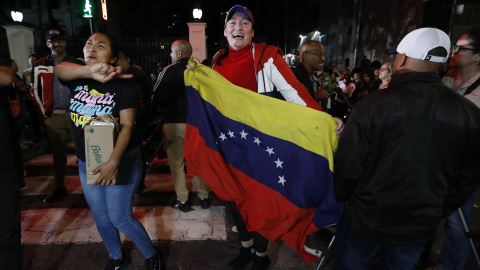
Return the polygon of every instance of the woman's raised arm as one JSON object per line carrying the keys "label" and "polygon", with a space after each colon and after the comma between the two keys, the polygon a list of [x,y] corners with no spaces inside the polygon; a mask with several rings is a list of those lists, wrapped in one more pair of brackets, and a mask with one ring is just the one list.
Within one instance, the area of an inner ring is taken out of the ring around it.
{"label": "woman's raised arm", "polygon": [[105,63],[97,63],[92,65],[86,66],[68,62],[63,62],[54,67],[54,71],[55,75],[62,80],[67,81],[84,78],[91,79],[104,83],[114,78],[132,78],[132,74],[122,74],[121,67],[115,67]]}

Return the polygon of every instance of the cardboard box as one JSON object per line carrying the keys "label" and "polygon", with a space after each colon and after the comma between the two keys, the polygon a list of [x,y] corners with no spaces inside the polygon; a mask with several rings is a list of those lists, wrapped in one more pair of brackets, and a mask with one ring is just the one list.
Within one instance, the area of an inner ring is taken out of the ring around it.
{"label": "cardboard box", "polygon": [[95,175],[90,175],[89,173],[99,166],[99,165],[108,161],[113,151],[115,139],[115,127],[112,125],[107,126],[103,125],[95,126],[97,125],[88,125],[84,127],[85,141],[85,156],[86,160],[87,180],[87,184],[92,184],[99,178],[100,172]]}

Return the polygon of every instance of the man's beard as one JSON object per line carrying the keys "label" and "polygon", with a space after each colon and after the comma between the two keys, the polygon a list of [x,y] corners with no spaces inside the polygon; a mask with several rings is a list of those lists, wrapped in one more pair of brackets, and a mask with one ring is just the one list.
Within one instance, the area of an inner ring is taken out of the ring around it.
{"label": "man's beard", "polygon": [[64,53],[64,48],[56,47],[58,48],[53,48],[52,50],[52,54],[59,55]]}

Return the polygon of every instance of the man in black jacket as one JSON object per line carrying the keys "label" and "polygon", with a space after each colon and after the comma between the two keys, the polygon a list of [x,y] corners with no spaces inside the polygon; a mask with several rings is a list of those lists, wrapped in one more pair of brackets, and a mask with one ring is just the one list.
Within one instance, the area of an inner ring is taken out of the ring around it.
{"label": "man in black jacket", "polygon": [[[173,208],[186,212],[193,210],[190,205],[188,200],[189,196],[187,181],[185,177],[183,148],[188,110],[188,106],[184,80],[184,72],[187,67],[188,61],[192,54],[192,45],[186,40],[176,40],[171,46],[171,51],[172,65],[167,66],[159,76],[154,86],[154,93],[152,102],[161,108],[164,124],[163,129],[164,137],[163,137],[175,190],[178,199],[171,203]],[[209,188],[199,177],[195,176],[194,181],[198,183],[198,195],[200,199],[202,209],[210,209]]]}
{"label": "man in black jacket", "polygon": [[300,64],[292,68],[293,72],[299,81],[304,84],[311,96],[317,101],[322,101],[328,99],[328,92],[322,89],[315,89],[314,82],[316,79],[314,76],[314,72],[323,70],[323,64],[325,60],[325,51],[323,45],[317,41],[310,40],[303,43],[300,50]]}
{"label": "man in black jacket", "polygon": [[441,219],[449,215],[466,201],[472,195],[480,179],[480,110],[473,104],[444,85],[437,73],[448,58],[451,42],[443,31],[433,28],[421,28],[413,31],[403,38],[398,47],[393,69],[394,76],[387,91],[380,91],[362,98],[355,107],[340,139],[335,164],[334,190],[338,200],[349,202],[347,212],[337,227],[334,269],[365,269],[373,256],[379,255],[384,269],[413,269],[425,244],[435,237],[436,229]]}
{"label": "man in black jacket", "polygon": [[13,83],[15,79],[14,73],[7,67],[0,67],[0,142],[0,181],[0,269],[7,269],[18,270],[22,269],[21,223],[20,222],[21,216],[19,203],[20,199],[20,183],[18,180],[20,172],[16,169],[18,166],[17,162],[21,162],[20,151],[18,141],[18,137],[15,131],[15,123],[12,115],[8,98],[9,92],[13,92]]}
{"label": "man in black jacket", "polygon": [[[144,72],[131,65],[129,59],[126,54],[120,50],[118,59],[116,64],[122,68],[122,73],[127,74],[133,74],[133,79],[141,97],[141,101],[140,106],[138,109],[136,120],[134,138],[131,139],[142,141],[146,135],[147,131],[147,127],[152,114],[148,113],[148,107],[152,94],[152,89],[153,85],[150,77]],[[135,195],[138,196],[142,194],[145,190],[145,179],[147,172],[147,165],[145,159],[141,162],[143,163],[142,172],[142,178],[140,182]],[[142,149],[142,159],[145,158],[145,153],[145,149]]]}

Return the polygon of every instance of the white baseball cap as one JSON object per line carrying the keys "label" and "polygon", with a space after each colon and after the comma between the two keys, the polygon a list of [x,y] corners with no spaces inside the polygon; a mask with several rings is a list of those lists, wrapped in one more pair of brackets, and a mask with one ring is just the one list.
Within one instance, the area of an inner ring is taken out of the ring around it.
{"label": "white baseball cap", "polygon": [[[441,30],[434,28],[421,28],[413,31],[407,34],[402,40],[396,48],[396,52],[404,54],[408,57],[421,60],[441,63],[445,63],[448,59],[448,53],[450,52],[451,44],[449,36]],[[430,55],[427,53],[431,50],[438,47],[444,47],[447,53],[445,57]]]}

